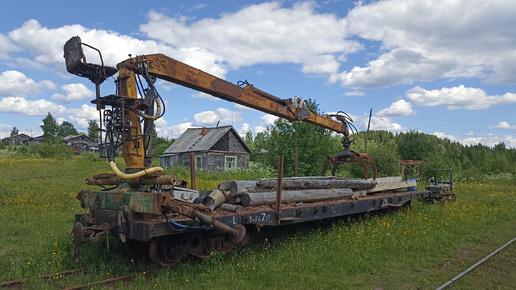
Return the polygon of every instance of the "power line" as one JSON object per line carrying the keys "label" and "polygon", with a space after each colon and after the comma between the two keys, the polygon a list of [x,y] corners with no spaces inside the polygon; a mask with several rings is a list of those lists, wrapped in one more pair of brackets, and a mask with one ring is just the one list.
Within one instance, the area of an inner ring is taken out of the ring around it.
{"label": "power line", "polygon": [[488,129],[469,127],[450,126],[434,125],[430,125],[425,123],[411,122],[411,126],[413,124],[418,126],[419,127],[429,128],[448,129],[454,130],[471,131],[488,132],[486,133],[501,132],[512,133],[516,132],[516,130],[514,129],[508,129],[498,128]]}
{"label": "power line", "polygon": [[418,119],[436,121],[450,122],[459,123],[474,123],[488,125],[492,125],[492,123],[481,122],[475,121],[470,121],[452,120],[446,119],[430,118],[420,117],[408,116],[404,116],[404,118]]}
{"label": "power line", "polygon": [[[456,126],[445,124],[447,125],[437,124],[431,124],[427,122],[424,122],[410,121],[411,124],[415,124],[419,126],[419,127],[430,128],[434,128],[439,127],[439,129],[451,129],[468,131],[476,131],[492,133],[493,132],[503,132],[511,134],[512,133],[516,133],[516,129],[492,128],[490,129],[474,127],[460,126]],[[452,121],[456,124],[458,122]],[[475,123],[479,123],[481,122],[477,122]]]}

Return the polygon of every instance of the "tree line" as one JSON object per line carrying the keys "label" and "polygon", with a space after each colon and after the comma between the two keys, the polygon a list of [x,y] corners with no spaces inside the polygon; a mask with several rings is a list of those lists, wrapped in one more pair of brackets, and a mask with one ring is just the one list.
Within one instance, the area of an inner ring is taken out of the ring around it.
{"label": "tree line", "polygon": [[[92,139],[100,142],[99,126],[96,120],[89,120],[88,123],[87,133],[79,133],[74,127],[72,123],[65,121],[60,124],[58,124],[55,118],[49,113],[43,120],[43,125],[39,126],[42,128],[45,142],[55,143],[61,141],[63,137],[71,135],[77,135],[82,134],[86,135]],[[153,133],[154,147],[153,157],[157,157],[163,153],[175,140],[175,139],[168,140],[168,138],[158,137],[156,130],[154,129]]]}
{"label": "tree line", "polygon": [[[425,180],[433,176],[433,168],[449,168],[453,170],[455,176],[465,179],[475,180],[487,175],[506,173],[516,176],[516,149],[507,147],[503,142],[491,147],[480,144],[474,145],[465,145],[461,143],[415,131],[396,133],[385,131],[370,131],[368,135],[367,148],[365,148],[366,132],[360,132],[351,136],[352,142],[351,149],[356,152],[366,152],[370,154],[376,165],[380,177],[401,175],[400,160],[421,160],[417,175]],[[244,140],[253,152],[250,161],[260,162],[277,169],[277,156],[283,155],[285,160],[284,171],[284,176],[294,176],[294,164],[295,148],[298,148],[299,175],[320,175],[326,157],[335,155],[343,150],[340,137],[327,130],[302,122],[289,122],[283,119],[279,119],[263,133],[259,133],[254,137],[249,131]],[[355,163],[341,165],[336,174],[340,176],[358,178],[363,177],[363,171],[360,165]]]}
{"label": "tree line", "polygon": [[88,123],[87,133],[79,133],[72,123],[64,121],[60,124],[58,124],[57,120],[51,115],[50,111],[42,121],[44,123],[40,126],[43,132],[45,142],[55,143],[60,141],[64,137],[72,135],[77,135],[82,134],[86,135],[94,140],[98,140],[99,136],[99,126],[96,120],[89,120]]}
{"label": "tree line", "polygon": [[[350,136],[353,141],[351,147],[352,151],[369,153],[376,164],[379,176],[399,176],[401,172],[400,160],[422,160],[418,169],[419,178],[427,179],[431,177],[434,168],[449,168],[453,170],[455,176],[473,180],[481,178],[486,175],[509,173],[516,177],[516,149],[507,147],[503,142],[491,147],[480,144],[468,145],[416,131],[397,133],[385,131],[370,131],[369,133],[359,132]],[[290,122],[280,118],[264,132],[254,135],[248,131],[243,140],[251,150],[250,161],[276,169],[279,155],[284,155],[284,176],[294,176],[295,149],[298,148],[298,175],[303,176],[315,176],[320,175],[326,157],[335,155],[342,151],[341,137],[328,130],[304,122]],[[46,143],[59,143],[62,138],[69,135],[87,134],[78,132],[70,122],[65,121],[59,124],[49,112],[41,125]],[[340,176],[359,178],[363,177],[363,172],[361,166],[355,163],[341,165],[336,173]],[[159,137],[154,129],[154,158],[160,155],[176,140]],[[88,136],[97,141],[99,137],[98,123],[91,119],[88,123]],[[317,103],[311,102],[313,109],[319,114]],[[18,135],[18,128],[13,128],[10,135]],[[366,141],[367,134],[367,148],[365,147]]]}
{"label": "tree line", "polygon": [[[60,124],[58,124],[57,120],[51,115],[50,111],[42,121],[44,123],[40,126],[43,132],[43,135],[46,142],[54,143],[64,137],[72,135],[78,135],[82,134],[88,136],[94,140],[98,140],[99,136],[99,126],[96,120],[89,120],[88,123],[87,134],[82,132],[80,134],[71,122],[64,121]],[[10,134],[10,138],[19,135],[19,130],[17,127],[12,127]]]}
{"label": "tree line", "polygon": [[[98,142],[101,142],[100,138],[99,123],[95,120],[89,120],[88,122],[87,133],[79,132],[71,122],[63,121],[60,125],[50,112],[42,121],[41,129],[43,130],[44,143],[39,145],[33,144],[32,149],[24,148],[28,146],[7,146],[7,150],[19,152],[19,156],[27,156],[31,155],[43,157],[55,157],[64,158],[67,156],[72,156],[72,151],[66,147],[63,141],[64,137],[72,135],[85,135]],[[157,157],[165,152],[164,151],[176,140],[160,137],[159,138],[155,129],[153,133],[154,146],[153,157]],[[17,127],[13,127],[10,133],[10,138],[19,135],[19,130]],[[2,142],[0,142],[0,149],[6,149],[6,145]]]}

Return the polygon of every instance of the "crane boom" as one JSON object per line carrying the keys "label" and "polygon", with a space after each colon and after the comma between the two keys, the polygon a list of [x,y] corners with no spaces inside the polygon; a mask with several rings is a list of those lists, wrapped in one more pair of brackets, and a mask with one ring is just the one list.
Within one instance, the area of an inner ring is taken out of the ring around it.
{"label": "crane boom", "polygon": [[118,70],[123,67],[133,70],[138,73],[140,65],[146,65],[149,75],[199,91],[206,93],[215,97],[242,105],[292,121],[302,121],[328,129],[336,132],[345,134],[348,132],[346,124],[339,122],[327,117],[321,116],[311,111],[305,107],[297,106],[292,99],[281,99],[257,89],[252,85],[241,87],[231,83],[198,69],[162,54],[155,54],[151,55],[138,56],[124,61],[117,65]]}

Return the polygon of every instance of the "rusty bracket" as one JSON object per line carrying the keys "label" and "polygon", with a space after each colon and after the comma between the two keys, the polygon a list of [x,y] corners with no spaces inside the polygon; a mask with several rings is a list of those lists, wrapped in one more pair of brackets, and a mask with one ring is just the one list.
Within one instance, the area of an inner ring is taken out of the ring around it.
{"label": "rusty bracket", "polygon": [[[192,206],[181,201],[174,200],[173,198],[168,197],[163,200],[161,206],[166,208],[174,212],[185,216],[190,218],[194,220],[198,220],[202,224],[211,227],[220,232],[230,235],[231,237],[229,241],[231,249],[238,244],[245,238],[246,230],[244,226],[240,224],[235,226],[232,228],[225,224],[217,220],[213,216],[209,216],[203,213],[199,210],[192,207]],[[196,206],[200,209],[209,209],[204,205],[200,204]]]}
{"label": "rusty bracket", "polygon": [[93,225],[89,227],[84,227],[80,222],[76,222],[73,227],[69,235],[69,240],[73,236],[73,240],[74,252],[73,256],[75,264],[80,264],[79,249],[79,245],[83,242],[85,237],[89,237],[90,241],[95,243],[99,241],[101,236],[106,236],[107,240],[107,249],[109,253],[109,233],[112,228],[109,224],[99,225]]}

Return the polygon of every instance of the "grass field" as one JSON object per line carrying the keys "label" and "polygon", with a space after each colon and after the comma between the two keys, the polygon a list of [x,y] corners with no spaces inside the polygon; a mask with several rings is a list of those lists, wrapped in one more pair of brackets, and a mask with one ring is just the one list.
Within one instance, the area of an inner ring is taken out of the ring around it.
{"label": "grass field", "polygon": [[[459,195],[457,202],[444,205],[414,202],[410,209],[387,215],[368,215],[350,220],[336,220],[314,224],[304,228],[282,228],[266,232],[238,253],[223,254],[215,253],[206,260],[188,259],[178,266],[160,272],[150,279],[144,279],[144,273],[154,266],[133,261],[127,258],[122,244],[115,239],[110,239],[111,252],[107,254],[104,239],[97,244],[87,243],[81,246],[81,265],[77,266],[72,262],[72,247],[68,237],[76,213],[85,213],[74,196],[81,190],[87,188],[84,178],[107,171],[107,162],[85,154],[70,160],[40,159],[0,159],[0,268],[0,282],[62,271],[78,267],[89,267],[85,276],[55,277],[49,281],[31,281],[24,285],[29,289],[57,289],[139,271],[143,273],[130,287],[136,289],[204,288],[219,289],[279,289],[429,289],[437,287],[516,236],[516,186],[508,183],[481,183],[458,184],[455,190]],[[514,265],[516,252],[514,244],[502,255],[498,255],[467,277],[452,286],[457,289],[480,288],[512,289],[516,283]],[[213,189],[220,181],[267,176],[272,172],[258,170],[251,173],[199,174],[197,184],[199,189]],[[187,170],[174,170],[174,174],[187,180]]]}

